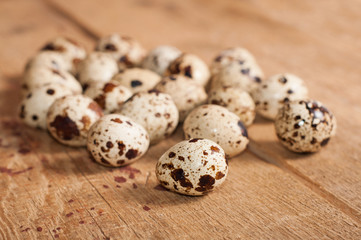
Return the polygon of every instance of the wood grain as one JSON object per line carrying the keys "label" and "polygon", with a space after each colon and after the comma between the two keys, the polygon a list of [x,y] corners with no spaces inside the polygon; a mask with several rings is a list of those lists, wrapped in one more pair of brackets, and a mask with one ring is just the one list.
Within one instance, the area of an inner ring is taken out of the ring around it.
{"label": "wood grain", "polygon": [[[355,53],[354,45],[344,38],[344,30],[356,39],[360,31],[359,19],[354,20],[355,16],[347,13],[352,12],[352,5],[345,5],[337,12],[337,5],[326,1],[299,3],[295,1],[282,5],[283,1],[269,1],[268,5],[261,7],[261,1],[210,1],[182,1],[111,1],[112,9],[100,8],[95,12],[89,13],[97,7],[98,1],[76,2],[85,10],[79,13],[65,1],[52,0],[59,6],[70,14],[75,15],[82,24],[103,34],[114,31],[130,33],[142,40],[149,47],[160,43],[148,37],[155,31],[160,39],[167,39],[168,43],[199,55],[209,62],[220,49],[230,46],[245,46],[255,53],[267,76],[281,72],[292,72],[304,78],[310,89],[310,96],[323,102],[334,112],[338,121],[338,133],[325,150],[318,154],[300,156],[289,152],[278,143],[272,123],[263,121],[250,128],[251,150],[266,160],[290,169],[302,178],[313,181],[319,190],[332,198],[334,196],[342,201],[337,203],[342,205],[351,216],[361,221],[361,183],[360,178],[361,142],[359,136],[353,132],[361,127],[360,114],[360,97],[361,87],[359,80],[361,70],[358,66],[361,56]],[[342,26],[350,22],[355,22],[337,33],[334,25],[335,21]],[[285,13],[286,18],[282,18],[273,11],[265,11],[272,6],[281,13]],[[329,19],[332,13],[339,15],[329,23],[321,20]],[[323,16],[320,12],[324,8],[332,10]],[[310,15],[314,17],[317,24],[310,24]],[[109,18],[120,24],[108,25]],[[167,25],[161,24],[168,18],[172,19]],[[311,9],[309,15],[302,15],[307,9]],[[98,21],[89,21],[95,17]]]}
{"label": "wood grain", "polygon": [[[2,142],[1,155],[6,156],[3,163],[1,183],[2,188],[0,233],[3,238],[42,238],[56,237],[72,239],[123,238],[173,238],[177,239],[192,238],[206,239],[211,238],[296,238],[307,239],[324,237],[346,239],[355,238],[361,234],[360,225],[336,208],[331,205],[324,199],[311,191],[291,175],[270,164],[261,161],[247,151],[241,158],[230,161],[230,173],[226,183],[220,190],[205,197],[186,197],[169,192],[159,187],[154,172],[155,161],[169,146],[181,140],[181,129],[171,138],[169,143],[164,142],[150,150],[144,158],[127,168],[113,169],[102,167],[91,161],[86,151],[65,147],[58,144],[42,131],[30,129],[11,119],[2,119],[0,129]],[[13,199],[28,199],[19,204]]]}
{"label": "wood grain", "polygon": [[[126,239],[135,238],[158,239],[194,239],[237,239],[361,239],[360,160],[361,142],[355,131],[361,127],[359,102],[360,104],[358,77],[361,73],[357,63],[361,58],[352,48],[359,49],[359,43],[349,44],[359,38],[360,20],[349,2],[339,12],[336,3],[307,1],[302,2],[273,0],[263,4],[259,1],[207,1],[203,0],[167,1],[160,0],[114,1],[33,1],[18,0],[0,2],[0,41],[1,47],[0,62],[0,239]],[[272,123],[259,118],[249,130],[252,141],[248,151],[230,160],[230,172],[226,182],[219,190],[204,197],[186,197],[166,191],[159,186],[154,175],[155,162],[164,151],[182,139],[181,128],[168,140],[152,147],[143,158],[129,167],[113,169],[103,167],[91,161],[87,150],[65,147],[57,143],[45,132],[26,127],[16,119],[16,107],[20,97],[18,83],[24,63],[46,40],[58,35],[66,35],[80,40],[90,51],[94,43],[94,37],[107,34],[114,31],[136,37],[148,48],[161,44],[172,44],[184,50],[198,54],[209,62],[216,52],[225,47],[239,45],[247,47],[255,54],[267,75],[285,71],[293,72],[305,78],[312,95],[325,102],[335,113],[339,124],[338,134],[322,152],[310,155],[299,155],[288,152],[276,140]],[[314,20],[314,25],[304,21],[306,17]],[[22,20],[29,15],[35,16],[26,22]],[[333,15],[338,18],[325,22]]]}

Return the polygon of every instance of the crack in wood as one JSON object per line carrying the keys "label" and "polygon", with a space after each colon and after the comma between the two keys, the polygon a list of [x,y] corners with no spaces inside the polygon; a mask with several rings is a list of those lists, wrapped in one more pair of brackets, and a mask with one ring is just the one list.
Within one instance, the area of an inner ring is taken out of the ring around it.
{"label": "crack in wood", "polygon": [[43,1],[48,8],[57,15],[64,19],[68,20],[69,21],[75,26],[92,39],[95,40],[99,38],[100,34],[81,23],[81,21],[79,20],[74,16],[68,13],[68,11],[67,11],[57,4],[55,2],[47,0],[43,0]]}

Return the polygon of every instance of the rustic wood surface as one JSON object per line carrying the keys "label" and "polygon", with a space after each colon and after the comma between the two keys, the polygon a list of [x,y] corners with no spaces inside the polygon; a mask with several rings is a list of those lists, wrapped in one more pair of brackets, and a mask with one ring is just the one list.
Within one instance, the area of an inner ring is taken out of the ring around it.
{"label": "rustic wood surface", "polygon": [[[0,233],[0,239],[114,239],[144,238],[149,239],[322,239],[361,239],[361,102],[360,92],[361,32],[360,1],[315,1],[249,0],[245,1],[225,0],[186,0],[180,1],[150,0],[99,1],[93,0],[2,0],[0,4]],[[230,173],[225,183],[219,190],[204,197],[188,197],[165,191],[158,184],[154,173],[155,163],[164,150],[183,139],[180,126],[170,139],[152,147],[142,159],[128,167],[116,169],[105,168],[91,161],[86,150],[66,147],[57,143],[45,132],[28,128],[18,121],[16,114],[20,99],[19,82],[24,64],[45,41],[59,35],[69,36],[84,44],[89,52],[93,48],[96,38],[112,32],[117,32],[135,37],[149,49],[161,44],[168,44],[199,55],[209,63],[218,50],[232,46],[244,46],[254,53],[267,76],[282,72],[292,72],[305,79],[312,97],[325,103],[334,113],[338,121],[338,132],[325,149],[315,154],[293,154],[282,147],[277,141],[272,123],[260,118],[249,129],[251,143],[244,153],[230,160]]]}

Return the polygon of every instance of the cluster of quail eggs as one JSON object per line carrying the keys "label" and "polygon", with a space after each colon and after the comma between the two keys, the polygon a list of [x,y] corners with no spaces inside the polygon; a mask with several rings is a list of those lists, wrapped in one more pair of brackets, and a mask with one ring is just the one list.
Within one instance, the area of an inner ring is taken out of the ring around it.
{"label": "cluster of quail eggs", "polygon": [[228,173],[228,159],[239,154],[245,150],[249,142],[247,129],[254,121],[256,113],[275,122],[277,136],[283,145],[294,152],[315,152],[328,143],[330,137],[335,134],[336,121],[331,112],[318,101],[309,100],[307,88],[301,78],[288,73],[275,75],[266,80],[262,71],[253,55],[246,49],[237,47],[224,50],[217,55],[209,66],[199,57],[193,54],[183,52],[172,46],[159,46],[148,52],[134,39],[116,34],[99,39],[93,52],[89,53],[78,43],[68,38],[58,37],[47,43],[27,64],[21,86],[23,98],[19,108],[19,117],[29,126],[48,130],[52,137],[62,144],[74,147],[87,147],[95,161],[108,167],[120,167],[134,162],[146,153],[150,145],[154,145],[170,136],[181,122],[186,140],[173,146],[160,157],[156,165],[156,176],[163,187],[184,195],[203,195],[213,190],[223,183]]}

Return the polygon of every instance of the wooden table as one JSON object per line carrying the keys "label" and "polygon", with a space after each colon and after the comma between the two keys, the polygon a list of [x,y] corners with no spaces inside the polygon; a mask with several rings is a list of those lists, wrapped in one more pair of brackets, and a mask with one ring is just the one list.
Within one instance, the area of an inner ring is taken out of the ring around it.
{"label": "wooden table", "polygon": [[[131,238],[168,239],[361,239],[361,83],[361,18],[360,14],[361,2],[356,0],[343,1],[321,0],[317,1],[247,0],[194,0],[171,1],[159,0],[111,0],[107,1],[85,0],[1,0],[0,5],[0,233],[0,239],[127,239]],[[105,168],[91,161],[86,150],[66,147],[57,143],[45,132],[28,128],[18,121],[16,111],[20,99],[19,82],[25,62],[46,41],[58,35],[65,35],[79,40],[91,51],[97,38],[113,32],[117,32],[135,37],[149,49],[161,44],[169,44],[200,56],[209,63],[215,54],[222,49],[231,46],[244,46],[254,53],[267,76],[282,72],[291,72],[305,79],[312,97],[325,103],[334,113],[338,121],[338,132],[325,149],[315,154],[294,154],[283,148],[277,140],[272,123],[257,117],[256,123],[249,128],[251,143],[243,154],[230,160],[230,172],[226,182],[219,190],[204,197],[188,197],[165,191],[158,185],[154,172],[156,160],[165,150],[182,139],[181,127],[169,140],[152,147],[142,159],[128,167],[117,169]]]}

